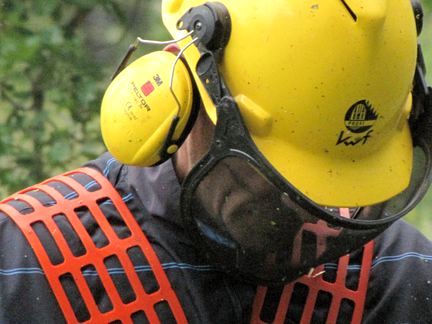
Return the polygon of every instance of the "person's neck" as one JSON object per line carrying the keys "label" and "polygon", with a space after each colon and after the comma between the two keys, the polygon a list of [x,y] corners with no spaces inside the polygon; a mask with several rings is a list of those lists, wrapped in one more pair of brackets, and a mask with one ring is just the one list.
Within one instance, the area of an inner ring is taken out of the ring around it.
{"label": "person's neck", "polygon": [[174,156],[173,161],[174,168],[180,183],[181,183],[194,166],[209,150],[213,137],[215,127],[207,115],[204,108],[201,107],[195,123],[186,139]]}
{"label": "person's neck", "polygon": [[192,168],[194,164],[191,157],[191,141],[189,136],[181,146],[173,157],[172,159],[175,172],[180,183],[182,183],[184,179],[189,172]]}

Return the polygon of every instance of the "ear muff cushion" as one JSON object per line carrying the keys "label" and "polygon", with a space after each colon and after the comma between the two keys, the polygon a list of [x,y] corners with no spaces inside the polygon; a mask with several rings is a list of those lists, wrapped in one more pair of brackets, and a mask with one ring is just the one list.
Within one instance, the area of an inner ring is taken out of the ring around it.
{"label": "ear muff cushion", "polygon": [[103,139],[107,148],[115,158],[126,164],[144,166],[151,166],[161,161],[161,149],[166,141],[170,126],[174,118],[178,114],[179,120],[171,140],[176,142],[180,140],[191,116],[193,97],[193,87],[188,69],[182,61],[178,60],[175,67],[173,81],[173,90],[179,103],[180,108],[170,88],[170,81],[172,69],[176,56],[168,51],[158,51],[146,55],[136,60],[123,70],[112,82],[107,89],[102,101],[101,114],[101,127]]}

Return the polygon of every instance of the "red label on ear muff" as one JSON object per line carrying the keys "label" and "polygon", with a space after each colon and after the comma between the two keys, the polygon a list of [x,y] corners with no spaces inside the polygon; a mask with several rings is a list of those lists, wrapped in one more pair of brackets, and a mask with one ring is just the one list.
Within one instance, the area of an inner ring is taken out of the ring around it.
{"label": "red label on ear muff", "polygon": [[150,82],[152,81],[150,81],[146,82],[143,86],[142,84],[141,89],[143,93],[145,96],[149,96],[154,90],[155,89],[152,83]]}

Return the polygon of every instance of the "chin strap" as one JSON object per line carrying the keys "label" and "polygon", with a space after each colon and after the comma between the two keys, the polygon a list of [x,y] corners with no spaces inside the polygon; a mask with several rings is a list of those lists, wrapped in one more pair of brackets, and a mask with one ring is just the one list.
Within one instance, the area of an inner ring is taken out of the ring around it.
{"label": "chin strap", "polygon": [[[147,238],[119,194],[108,180],[96,170],[89,168],[82,168],[50,179],[40,184],[21,191],[0,203],[0,211],[9,216],[21,230],[30,244],[42,268],[67,322],[72,323],[84,322],[89,323],[133,323],[133,318],[143,318],[152,323],[161,323],[156,310],[160,306],[170,312],[177,323],[187,323],[185,315],[177,296],[172,288],[157,256]],[[115,278],[109,273],[106,260],[116,258],[123,269],[130,288],[135,296],[135,300],[125,300]],[[85,277],[90,273],[99,278],[112,306],[110,310],[102,312]],[[136,271],[132,260],[137,254],[146,259],[151,267],[156,284],[152,283],[152,291],[148,292],[149,282],[142,282]],[[94,222],[93,231],[97,226],[108,241],[101,247],[97,246],[79,216],[88,218],[92,217]],[[116,223],[123,221],[130,233],[125,237],[116,233],[115,229],[109,222],[108,212],[117,213]],[[83,248],[79,254],[69,246],[71,234],[76,237],[75,243],[80,242]],[[68,237],[64,232],[64,225],[69,222]],[[86,177],[85,185],[77,181],[81,177]],[[63,219],[61,227],[57,222],[59,217]],[[87,309],[76,314],[77,309]],[[57,251],[58,256],[54,255],[53,250]]]}

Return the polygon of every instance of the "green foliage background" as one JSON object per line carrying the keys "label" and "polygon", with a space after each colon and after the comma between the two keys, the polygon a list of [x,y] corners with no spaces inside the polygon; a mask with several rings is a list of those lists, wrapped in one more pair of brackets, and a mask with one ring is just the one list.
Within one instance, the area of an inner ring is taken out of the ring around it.
{"label": "green foliage background", "polygon": [[0,0],[0,195],[4,197],[8,194],[65,170],[76,167],[104,151],[99,129],[99,109],[102,95],[109,82],[111,76],[129,44],[138,36],[154,38],[168,38],[161,26],[159,9],[161,1],[116,0]]}
{"label": "green foliage background", "polygon": [[[99,109],[103,92],[109,83],[110,78],[127,47],[138,36],[153,39],[165,39],[169,37],[161,24],[160,15],[160,0],[0,0],[0,198],[59,173],[77,167],[86,161],[95,157],[104,151],[99,129]],[[407,218],[432,239],[432,189],[428,196]],[[426,14],[423,33],[421,37],[429,72],[432,71],[432,0],[423,0]]]}

